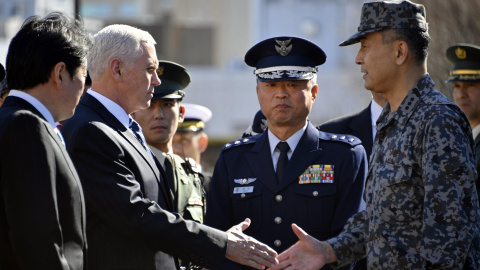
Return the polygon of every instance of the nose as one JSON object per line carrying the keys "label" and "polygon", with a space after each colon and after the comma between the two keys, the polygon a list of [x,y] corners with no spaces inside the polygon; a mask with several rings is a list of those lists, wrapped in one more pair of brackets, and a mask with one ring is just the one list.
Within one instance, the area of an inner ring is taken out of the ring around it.
{"label": "nose", "polygon": [[155,110],[154,118],[157,119],[164,119],[164,112],[163,110],[159,105]]}
{"label": "nose", "polygon": [[356,56],[355,61],[356,64],[359,65],[363,64],[363,54],[360,49]]}
{"label": "nose", "polygon": [[154,72],[154,76],[152,78],[151,84],[155,86],[157,86],[161,84],[161,81],[158,76],[157,72]]}
{"label": "nose", "polygon": [[467,94],[466,87],[465,87],[462,85],[455,85],[454,87],[453,96],[454,100],[456,100],[467,97]]}
{"label": "nose", "polygon": [[282,99],[286,98],[288,94],[287,89],[286,83],[279,83],[276,92],[275,90],[276,97]]}

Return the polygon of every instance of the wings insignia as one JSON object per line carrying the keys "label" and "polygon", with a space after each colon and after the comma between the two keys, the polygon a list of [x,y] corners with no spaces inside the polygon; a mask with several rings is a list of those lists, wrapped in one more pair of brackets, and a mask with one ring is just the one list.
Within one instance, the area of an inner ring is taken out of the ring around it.
{"label": "wings insignia", "polygon": [[238,184],[245,185],[249,184],[257,180],[255,179],[257,178],[243,178],[241,179],[234,179],[234,182]]}

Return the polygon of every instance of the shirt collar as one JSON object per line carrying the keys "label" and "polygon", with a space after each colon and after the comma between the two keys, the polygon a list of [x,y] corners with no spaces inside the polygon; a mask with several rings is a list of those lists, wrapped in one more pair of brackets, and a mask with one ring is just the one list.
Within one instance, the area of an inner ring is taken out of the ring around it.
{"label": "shirt collar", "polygon": [[371,120],[372,126],[376,126],[376,123],[383,109],[383,107],[378,104],[373,98],[370,106],[371,114]]}
{"label": "shirt collar", "polygon": [[90,89],[86,92],[95,98],[113,115],[128,129],[129,127],[129,121],[130,117],[121,106],[106,97],[99,93],[91,89]]}
{"label": "shirt collar", "polygon": [[[308,124],[308,121],[307,124],[302,128],[295,133],[286,140],[290,148],[290,150],[293,154],[293,152],[298,144],[306,129]],[[277,145],[281,140],[279,139],[268,129],[268,136],[271,154],[272,156]]]}
{"label": "shirt collar", "polygon": [[421,101],[423,96],[432,90],[435,84],[429,75],[430,74],[425,74],[417,83],[408,93],[404,99],[401,103],[396,112],[390,114],[390,105],[388,101],[386,104],[379,118],[379,126],[377,130],[388,124],[391,120],[395,120],[399,123],[406,123],[411,116],[418,105]]}
{"label": "shirt collar", "polygon": [[24,100],[30,104],[37,110],[40,112],[40,113],[49,124],[55,129],[57,125],[56,124],[52,115],[48,109],[37,99],[31,95],[26,92],[17,90],[11,90],[9,94],[9,96],[14,96],[18,98],[20,98]]}
{"label": "shirt collar", "polygon": [[480,133],[480,124],[476,126],[472,129],[473,138],[475,139]]}

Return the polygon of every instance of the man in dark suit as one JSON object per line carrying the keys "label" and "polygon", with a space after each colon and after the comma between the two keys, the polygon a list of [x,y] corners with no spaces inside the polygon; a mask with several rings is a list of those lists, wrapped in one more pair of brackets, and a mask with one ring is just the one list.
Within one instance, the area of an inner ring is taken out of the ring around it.
{"label": "man in dark suit", "polygon": [[186,221],[178,214],[171,213],[173,206],[167,194],[168,190],[163,170],[157,160],[147,146],[140,126],[129,115],[135,112],[148,107],[154,91],[154,87],[161,84],[156,72],[158,64],[155,48],[155,42],[149,33],[126,25],[110,25],[99,31],[94,37],[94,45],[88,54],[89,72],[93,85],[83,96],[73,117],[66,121],[62,128],[66,140],[67,148],[78,171],[84,190],[87,207],[87,235],[89,243],[88,262],[89,269],[176,269],[179,263],[173,258],[179,256],[198,265],[213,269],[217,268],[224,257],[259,268],[263,265],[269,266],[275,263],[275,251],[240,232],[248,226],[249,221],[243,222],[226,233],[200,224],[193,221]]}
{"label": "man in dark suit", "polygon": [[0,109],[0,269],[84,269],[85,265],[86,238],[85,233],[85,207],[83,193],[78,175],[61,139],[61,135],[55,127],[55,122],[71,117],[82,93],[86,74],[86,55],[90,41],[81,25],[60,13],[52,13],[44,18],[32,17],[26,20],[9,45],[6,65],[8,74],[7,83],[12,90]]}
{"label": "man in dark suit", "polygon": [[[449,47],[446,52],[446,57],[454,66],[446,83],[453,83],[453,98],[455,102],[466,115],[470,124],[475,142],[476,168],[478,174],[480,174],[480,89],[480,47],[472,44],[456,44]],[[477,195],[480,194],[480,182],[478,179],[476,183]]]}
{"label": "man in dark suit", "polygon": [[376,132],[376,122],[382,110],[385,105],[386,101],[379,93],[372,92],[372,100],[368,106],[360,112],[330,120],[318,126],[317,129],[326,132],[352,135],[360,139],[365,149],[367,156],[368,161],[372,151],[372,147]]}
{"label": "man in dark suit", "polygon": [[[224,230],[249,216],[253,224],[244,232],[269,245],[273,245],[276,252],[281,252],[296,242],[297,238],[289,227],[293,223],[302,224],[310,234],[323,239],[327,239],[339,233],[349,217],[361,210],[364,180],[366,176],[367,166],[365,150],[358,139],[350,136],[340,136],[319,131],[308,121],[308,115],[317,96],[318,88],[316,81],[317,66],[323,64],[326,59],[324,52],[316,45],[307,40],[295,37],[278,37],[265,40],[250,48],[245,57],[245,61],[249,66],[256,67],[257,83],[257,94],[261,109],[268,122],[268,129],[261,134],[237,140],[224,146],[215,167],[207,202],[207,211],[205,223]],[[227,263],[222,268],[227,269],[242,268]]]}

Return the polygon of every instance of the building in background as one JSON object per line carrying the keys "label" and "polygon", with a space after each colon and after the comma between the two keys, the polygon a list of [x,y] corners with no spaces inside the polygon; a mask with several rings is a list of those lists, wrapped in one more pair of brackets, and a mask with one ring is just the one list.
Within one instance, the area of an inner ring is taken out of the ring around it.
{"label": "building in background", "polygon": [[[314,124],[319,124],[329,119],[357,111],[366,106],[370,99],[370,94],[363,87],[360,70],[354,63],[357,48],[341,48],[337,45],[345,39],[352,30],[357,28],[360,9],[363,0],[176,0],[81,0],[79,4],[80,13],[85,22],[87,29],[94,33],[104,26],[115,23],[125,23],[149,31],[157,41],[157,54],[159,58],[180,63],[189,69],[192,79],[185,101],[205,105],[212,110],[213,116],[206,130],[212,141],[227,141],[239,137],[250,123],[259,108],[255,89],[256,85],[253,70],[244,63],[243,58],[249,48],[260,41],[273,36],[290,35],[308,39],[319,45],[327,53],[327,63],[319,67],[318,79],[319,89],[318,98],[313,107],[310,119]],[[10,22],[10,33],[15,33],[25,18],[34,14],[42,16],[54,10],[60,10],[74,15],[75,0],[0,0],[0,22]],[[4,63],[10,35],[6,33],[7,24],[1,23],[5,29],[0,29],[0,37],[6,41],[0,47],[0,63]]]}

